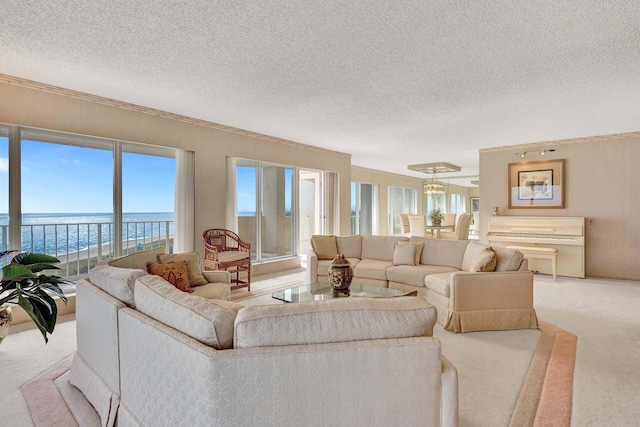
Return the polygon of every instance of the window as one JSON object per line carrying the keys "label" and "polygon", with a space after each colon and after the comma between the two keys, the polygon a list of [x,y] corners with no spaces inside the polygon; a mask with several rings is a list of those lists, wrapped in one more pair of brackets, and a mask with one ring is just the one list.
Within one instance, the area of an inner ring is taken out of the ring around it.
{"label": "window", "polygon": [[236,169],[237,202],[238,222],[238,233],[241,239],[250,243],[252,250],[252,258],[257,262],[296,255],[296,222],[297,214],[294,206],[295,202],[294,168],[259,162],[238,159]]}
{"label": "window", "polygon": [[[136,251],[161,246],[170,252],[173,235],[174,192],[176,175],[175,150],[84,136],[15,127],[10,126],[8,158],[19,163],[21,167],[9,172],[8,180],[13,187],[20,189],[20,193],[7,198],[10,223],[2,226],[3,235],[9,235],[8,245],[23,251],[40,252],[55,256],[59,259],[60,275],[71,277],[86,273],[102,259]],[[0,173],[0,185],[5,185],[2,180],[7,181],[6,175]],[[158,188],[163,188],[159,198]]]}
{"label": "window", "polygon": [[466,212],[466,197],[461,194],[450,194],[450,213],[462,214]]}
{"label": "window", "polygon": [[358,234],[363,235],[373,235],[376,231],[376,222],[377,191],[377,187],[372,184],[353,182],[351,184],[351,234],[354,235]]}
{"label": "window", "polygon": [[398,235],[399,234],[403,234],[401,222],[399,214],[404,213],[414,214],[417,213],[417,192],[415,189],[390,186],[389,189],[389,214],[390,234]]}
{"label": "window", "polygon": [[426,198],[426,210],[427,214],[433,210],[433,209],[440,208],[443,212],[447,212],[446,201],[446,194],[439,194],[437,195],[426,195],[425,200]]}
{"label": "window", "polygon": [[[8,207],[9,199],[8,195],[9,191],[9,160],[8,151],[9,147],[8,128],[0,125],[0,251],[5,251],[9,249],[9,226],[9,212]],[[0,267],[4,264],[8,257],[0,258]]]}

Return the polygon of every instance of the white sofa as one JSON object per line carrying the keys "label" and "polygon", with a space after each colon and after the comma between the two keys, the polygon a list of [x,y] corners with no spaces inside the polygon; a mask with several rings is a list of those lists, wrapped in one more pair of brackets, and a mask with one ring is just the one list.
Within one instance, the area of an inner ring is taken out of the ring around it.
{"label": "white sofa", "polygon": [[[72,366],[71,382],[79,388],[96,409],[104,426],[247,425],[273,426],[376,425],[400,425],[457,426],[457,372],[442,355],[439,341],[431,336],[436,316],[434,307],[419,297],[379,298],[354,298],[308,303],[245,307],[228,301],[210,300],[180,291],[160,277],[131,271],[130,275],[101,288],[86,280],[77,283],[77,327],[78,350]],[[134,277],[133,304],[126,304],[115,296],[124,293]]]}
{"label": "white sofa", "polygon": [[[333,257],[340,252],[352,263],[354,273],[353,282],[398,289],[407,292],[415,291],[438,309],[438,322],[448,330],[460,332],[530,328],[537,328],[537,319],[533,305],[533,276],[522,253],[502,247],[492,247],[470,240],[444,240],[420,237],[388,236],[312,236],[312,248],[308,253],[306,282],[311,283],[328,281],[327,271]],[[407,243],[415,246],[414,259],[400,256],[401,251],[406,251]],[[494,260],[489,261],[492,253]]]}

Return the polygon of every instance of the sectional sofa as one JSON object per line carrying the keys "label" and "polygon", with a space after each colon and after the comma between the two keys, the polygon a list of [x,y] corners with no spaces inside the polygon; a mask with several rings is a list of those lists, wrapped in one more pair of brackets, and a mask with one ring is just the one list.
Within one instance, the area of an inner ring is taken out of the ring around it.
{"label": "sectional sofa", "polygon": [[308,254],[306,282],[311,283],[328,281],[327,271],[332,259],[339,253],[345,255],[352,265],[354,272],[354,282],[402,290],[407,292],[414,291],[437,308],[438,322],[448,330],[460,332],[530,328],[537,328],[537,319],[533,304],[533,276],[522,253],[515,250],[499,247],[491,247],[471,240],[445,240],[412,236],[318,236],[312,236],[312,248]]}
{"label": "sectional sofa", "polygon": [[[95,407],[103,426],[167,426],[184,425],[203,426],[250,425],[273,426],[312,426],[337,425],[362,426],[411,425],[456,426],[458,409],[457,373],[454,367],[442,356],[440,342],[431,335],[436,319],[435,308],[419,297],[341,299],[308,303],[244,307],[239,304],[219,299],[207,299],[178,289],[160,276],[148,274],[131,264],[129,269],[107,265],[93,270],[88,279],[77,282],[77,351],[72,365],[71,381]],[[216,272],[219,285],[230,286],[228,272]]]}

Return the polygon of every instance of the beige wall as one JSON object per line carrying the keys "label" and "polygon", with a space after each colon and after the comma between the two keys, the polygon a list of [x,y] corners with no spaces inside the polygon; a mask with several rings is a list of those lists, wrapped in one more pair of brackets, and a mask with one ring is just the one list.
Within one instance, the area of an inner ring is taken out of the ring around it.
{"label": "beige wall", "polygon": [[[640,131],[630,134],[569,140],[483,150],[480,153],[480,239],[486,239],[488,218],[495,206],[499,207],[501,214],[527,216],[578,216],[587,218],[585,252],[586,275],[590,276],[636,280],[640,279],[640,222],[637,217],[640,210],[640,192],[637,187],[640,180]],[[554,148],[556,152],[545,155],[544,159],[565,159],[565,209],[508,209],[508,164],[526,160],[541,160],[540,155],[529,155],[523,160],[514,154],[520,151],[531,151],[535,148]]]}
{"label": "beige wall", "polygon": [[378,210],[379,216],[378,235],[389,235],[389,216],[388,203],[389,187],[393,186],[416,189],[418,194],[417,206],[418,212],[422,212],[423,206],[422,179],[384,172],[361,167],[353,166],[351,170],[351,181],[378,185]]}
{"label": "beige wall", "polygon": [[206,123],[196,124],[168,114],[164,117],[153,111],[149,114],[142,112],[140,107],[114,102],[110,106],[108,100],[28,82],[17,82],[7,76],[0,75],[0,123],[19,125],[156,145],[186,149],[195,152],[196,166],[196,181],[195,232],[196,250],[203,252],[201,233],[208,228],[225,228],[225,195],[226,181],[225,160],[227,156],[252,159],[312,169],[338,172],[340,179],[340,234],[348,234],[350,227],[350,203],[351,159],[350,155],[322,150],[300,144],[252,135],[248,132],[226,131]]}

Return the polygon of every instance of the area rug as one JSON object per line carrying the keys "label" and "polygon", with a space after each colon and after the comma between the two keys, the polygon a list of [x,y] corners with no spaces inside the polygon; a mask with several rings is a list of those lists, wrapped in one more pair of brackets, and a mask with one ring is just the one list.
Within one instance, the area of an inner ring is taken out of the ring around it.
{"label": "area rug", "polygon": [[544,322],[539,322],[540,338],[517,402],[510,423],[510,427],[541,426],[557,426],[562,427],[570,425],[572,408],[573,382],[577,342],[577,336]]}

